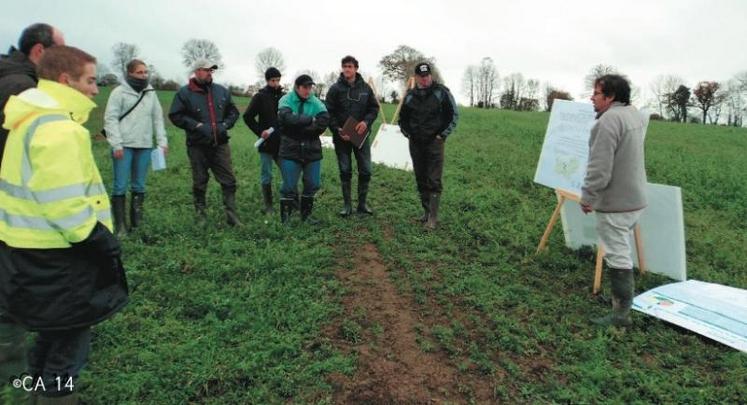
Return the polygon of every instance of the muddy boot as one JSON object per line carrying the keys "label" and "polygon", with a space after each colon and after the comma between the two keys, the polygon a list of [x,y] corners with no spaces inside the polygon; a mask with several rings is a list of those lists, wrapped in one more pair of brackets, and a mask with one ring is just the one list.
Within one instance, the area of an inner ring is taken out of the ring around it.
{"label": "muddy boot", "polygon": [[127,234],[127,228],[125,212],[126,197],[123,195],[111,196],[112,213],[114,218],[115,235],[119,238],[124,238]]}
{"label": "muddy boot", "polygon": [[319,224],[319,221],[311,217],[314,201],[314,196],[301,196],[300,205],[301,218],[303,222],[306,222],[312,225],[316,225]]}
{"label": "muddy boot", "polygon": [[346,180],[348,181],[343,180],[341,184],[342,193],[343,199],[343,209],[339,213],[340,216],[345,217],[350,216],[352,213],[351,190],[351,180]]}
{"label": "muddy boot", "polygon": [[130,224],[133,229],[137,227],[142,223],[143,215],[144,193],[131,193],[130,216]]}
{"label": "muddy boot", "polygon": [[373,211],[367,206],[367,197],[369,189],[369,180],[359,180],[358,187],[358,201],[357,212],[360,214],[372,215]]}
{"label": "muddy boot", "polygon": [[432,193],[430,196],[429,205],[429,210],[427,218],[425,225],[427,229],[432,230],[436,229],[438,225],[438,214],[440,199],[440,194],[436,193]]}
{"label": "muddy boot", "polygon": [[205,226],[207,222],[206,207],[206,197],[204,193],[196,193],[193,195],[194,201],[195,210],[196,218],[196,223],[200,226]]}
{"label": "muddy boot", "polygon": [[634,292],[634,275],[632,269],[608,269],[608,273],[610,280],[612,296],[612,312],[606,316],[598,318],[592,319],[591,322],[597,325],[605,327],[611,326],[622,327],[627,327],[632,325],[632,321],[630,316]]}
{"label": "muddy boot", "polygon": [[228,225],[233,226],[244,226],[241,222],[238,217],[236,204],[235,197],[235,191],[231,190],[229,191],[223,190],[223,198],[224,208],[226,216],[226,221]]}
{"label": "muddy boot", "polygon": [[268,215],[272,214],[274,210],[273,205],[272,184],[262,184],[262,190],[264,205],[264,213]]}
{"label": "muddy boot", "polygon": [[420,222],[424,223],[427,221],[430,209],[430,201],[429,194],[421,191],[420,196],[421,205],[424,211],[423,215],[419,218]]}
{"label": "muddy boot", "polygon": [[280,211],[281,223],[286,224],[289,220],[295,207],[296,202],[294,198],[282,198],[281,196],[280,203]]}

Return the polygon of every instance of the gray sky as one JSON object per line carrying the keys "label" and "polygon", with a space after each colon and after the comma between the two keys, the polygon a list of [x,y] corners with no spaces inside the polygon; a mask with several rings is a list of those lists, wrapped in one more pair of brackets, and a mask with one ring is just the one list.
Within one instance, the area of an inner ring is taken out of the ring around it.
{"label": "gray sky", "polygon": [[501,76],[516,72],[569,91],[576,97],[583,95],[583,78],[593,65],[601,63],[615,66],[641,88],[643,98],[648,97],[649,82],[658,74],[679,74],[692,86],[699,80],[725,80],[747,69],[747,1],[739,0],[576,1],[407,1],[278,1],[256,0],[251,1],[203,0],[162,1],[24,0],[4,4],[0,19],[0,48],[4,52],[17,38],[23,27],[35,22],[47,22],[63,30],[68,44],[82,48],[108,64],[112,57],[111,46],[117,42],[135,43],[139,48],[141,58],[154,65],[165,77],[185,81],[188,74],[181,64],[180,48],[190,38],[209,39],[217,43],[227,68],[215,77],[217,82],[247,84],[258,80],[253,58],[261,49],[272,46],[282,50],[287,66],[283,81],[290,81],[296,72],[310,68],[322,75],[339,69],[340,58],[348,53],[357,56],[363,73],[379,75],[378,61],[401,44],[407,44],[435,58],[446,82],[461,102],[467,101],[462,92],[461,79],[466,66],[479,63],[485,55],[493,58]]}

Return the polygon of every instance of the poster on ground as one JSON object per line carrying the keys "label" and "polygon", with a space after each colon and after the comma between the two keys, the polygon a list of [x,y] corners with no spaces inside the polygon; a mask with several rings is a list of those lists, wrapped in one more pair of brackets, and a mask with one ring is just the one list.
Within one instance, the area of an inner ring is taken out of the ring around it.
{"label": "poster on ground", "polygon": [[634,298],[633,309],[674,324],[729,346],[743,352],[747,352],[747,290],[694,280],[690,280],[682,282],[669,284],[658,287],[641,294]]}
{"label": "poster on ground", "polygon": [[[647,195],[648,205],[641,216],[640,223],[644,254],[647,271],[664,275],[675,280],[681,281],[686,280],[686,258],[684,221],[681,191],[680,187],[650,183],[647,186]],[[575,249],[585,246],[597,246],[598,239],[595,227],[595,218],[593,213],[588,215],[583,214],[578,203],[566,200],[561,210],[561,218],[566,246]],[[631,241],[634,263],[638,264],[637,253],[631,231]]]}
{"label": "poster on ground", "polygon": [[371,146],[371,156],[372,162],[382,164],[386,166],[408,171],[413,171],[412,161],[409,152],[409,146],[408,141],[402,134],[399,126],[390,124],[381,124]]}

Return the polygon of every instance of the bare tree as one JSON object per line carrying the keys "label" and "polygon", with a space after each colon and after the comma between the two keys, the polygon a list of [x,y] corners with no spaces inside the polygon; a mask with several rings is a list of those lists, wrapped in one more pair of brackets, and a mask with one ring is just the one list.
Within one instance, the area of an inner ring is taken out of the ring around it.
{"label": "bare tree", "polygon": [[695,106],[702,111],[702,123],[706,125],[709,111],[720,104],[723,100],[723,96],[719,93],[720,85],[717,81],[702,81],[698,83],[693,91],[694,101]]}
{"label": "bare tree", "polygon": [[495,103],[496,93],[499,86],[499,78],[498,73],[492,58],[488,57],[484,57],[477,69],[477,90],[478,106],[485,108],[491,108]]}
{"label": "bare tree", "polygon": [[585,77],[584,81],[586,90],[593,91],[594,87],[594,83],[598,78],[607,74],[619,74],[616,68],[609,65],[599,64],[592,67],[589,72]]}
{"label": "bare tree", "polygon": [[151,85],[156,89],[160,89],[166,81],[158,71],[153,64],[148,65],[149,75],[149,80]]}
{"label": "bare tree", "polygon": [[197,59],[202,58],[207,59],[221,68],[224,68],[220,51],[215,43],[206,39],[190,39],[182,45],[182,62],[185,67],[190,68]]}
{"label": "bare tree", "polygon": [[743,85],[738,76],[736,76],[727,82],[724,94],[724,103],[727,113],[727,125],[739,127],[742,126],[744,113],[747,112],[747,100],[745,100],[747,93],[747,86]]}
{"label": "bare tree", "polygon": [[462,85],[462,89],[464,94],[469,97],[469,103],[470,107],[475,107],[475,98],[477,90],[477,66],[471,65],[466,68],[463,76]]}
{"label": "bare tree", "polygon": [[138,55],[139,51],[136,45],[120,42],[113,45],[112,49],[113,55],[113,59],[111,63],[116,72],[121,74],[123,78],[127,76],[127,71],[126,67],[128,63]]}
{"label": "bare tree", "polygon": [[553,104],[555,100],[573,100],[573,98],[569,92],[562,90],[553,88],[552,86],[548,85],[545,91],[546,107],[546,111],[551,111]]}
{"label": "bare tree", "polygon": [[284,72],[286,67],[284,62],[284,58],[281,52],[277,49],[273,47],[268,47],[259,52],[256,59],[255,66],[260,80],[265,80],[265,72],[268,68],[273,67],[277,68],[281,73]]}
{"label": "bare tree", "polygon": [[667,75],[660,75],[653,79],[649,86],[650,89],[654,96],[654,101],[658,109],[660,116],[665,117],[666,109],[669,96],[677,89],[679,85],[685,82],[681,77],[669,74]]}
{"label": "bare tree", "polygon": [[524,77],[521,73],[512,73],[509,75],[504,77],[503,82],[503,92],[500,98],[500,106],[504,109],[512,109],[516,110],[519,108],[519,104],[524,92],[526,84]]}
{"label": "bare tree", "polygon": [[414,69],[417,64],[422,62],[426,62],[430,63],[433,69],[432,75],[435,80],[441,82],[441,76],[438,70],[434,65],[435,59],[431,57],[427,57],[419,51],[406,45],[401,45],[390,54],[385,56],[380,60],[379,65],[382,70],[384,76],[395,82],[400,83],[404,85],[410,77],[414,75]]}

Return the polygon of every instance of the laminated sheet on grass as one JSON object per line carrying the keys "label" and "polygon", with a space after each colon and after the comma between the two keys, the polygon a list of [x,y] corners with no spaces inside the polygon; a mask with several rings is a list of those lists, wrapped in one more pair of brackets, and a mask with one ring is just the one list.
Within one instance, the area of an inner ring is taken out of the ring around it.
{"label": "laminated sheet on grass", "polygon": [[[664,275],[678,281],[686,281],[686,259],[684,221],[683,215],[681,191],[680,187],[649,183],[647,187],[647,195],[648,205],[641,216],[640,223],[646,270],[655,273]],[[565,201],[561,211],[561,217],[565,238],[566,246],[575,249],[585,246],[596,246],[598,239],[595,227],[595,218],[593,214],[587,215],[583,214],[578,203],[571,201]],[[631,241],[634,263],[638,263],[636,248],[631,231]]]}
{"label": "laminated sheet on grass", "polygon": [[682,327],[744,352],[747,352],[747,290],[694,280],[681,282],[659,286],[634,298],[633,309],[650,315]]}
{"label": "laminated sheet on grass", "polygon": [[334,145],[332,136],[320,136],[322,147],[327,148],[334,148]]}
{"label": "laminated sheet on grass", "polygon": [[374,140],[371,146],[371,156],[372,162],[382,164],[386,166],[403,170],[409,171],[413,170],[411,158],[409,152],[409,146],[408,141],[402,134],[399,126],[390,124],[381,124]]}

